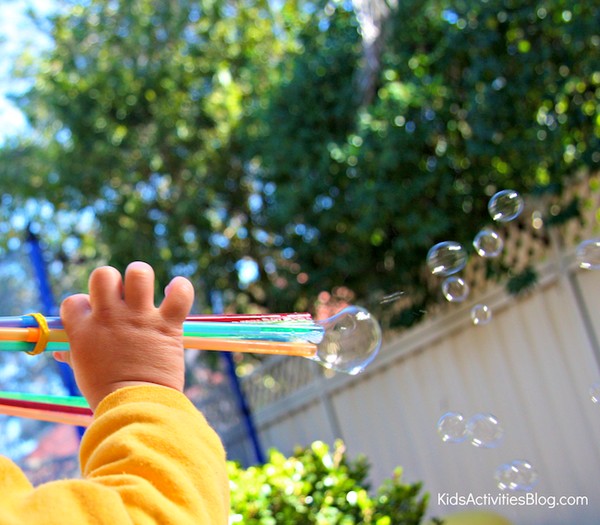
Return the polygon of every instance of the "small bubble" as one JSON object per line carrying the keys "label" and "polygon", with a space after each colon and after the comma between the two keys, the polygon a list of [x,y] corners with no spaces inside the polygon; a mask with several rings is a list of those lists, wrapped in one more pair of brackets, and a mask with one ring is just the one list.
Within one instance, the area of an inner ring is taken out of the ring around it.
{"label": "small bubble", "polygon": [[426,258],[428,267],[434,275],[448,276],[460,271],[465,267],[467,260],[467,253],[461,244],[453,241],[444,241],[431,247]]}
{"label": "small bubble", "polygon": [[437,424],[437,430],[443,442],[452,443],[460,443],[466,439],[466,422],[464,417],[461,413],[455,412],[447,412],[440,417]]}
{"label": "small bubble", "polygon": [[473,324],[477,326],[482,326],[487,324],[491,321],[492,317],[492,312],[490,308],[486,305],[482,304],[478,304],[472,307],[470,314]]}
{"label": "small bubble", "polygon": [[524,205],[523,199],[515,190],[502,190],[492,196],[488,204],[488,210],[493,220],[500,222],[508,222],[517,218],[522,212]]}
{"label": "small bubble", "polygon": [[592,402],[596,404],[600,404],[600,381],[598,381],[591,386],[589,390],[589,395]]}
{"label": "small bubble", "polygon": [[503,240],[497,232],[489,228],[483,228],[475,237],[473,243],[474,248],[481,257],[490,258],[496,258],[502,251],[504,243]]}
{"label": "small bubble", "polygon": [[470,440],[472,445],[479,448],[493,448],[497,446],[503,438],[504,432],[497,419],[494,415],[487,413],[478,413],[471,417],[466,424],[466,432],[467,436]]}
{"label": "small bubble", "polygon": [[442,292],[445,298],[450,302],[462,302],[468,297],[470,289],[468,284],[461,278],[456,276],[450,276],[443,281],[442,286]]}
{"label": "small bubble", "polygon": [[576,258],[581,268],[589,270],[600,270],[600,238],[585,240],[579,244],[576,250]]}
{"label": "small bubble", "polygon": [[531,491],[538,481],[538,473],[527,460],[515,460],[502,465],[497,468],[494,476],[497,482],[498,487],[502,490],[523,491]]}

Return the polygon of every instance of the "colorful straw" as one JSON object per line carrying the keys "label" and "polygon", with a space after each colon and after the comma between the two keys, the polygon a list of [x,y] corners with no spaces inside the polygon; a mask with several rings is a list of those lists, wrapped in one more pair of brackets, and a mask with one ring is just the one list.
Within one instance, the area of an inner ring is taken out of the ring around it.
{"label": "colorful straw", "polygon": [[[381,346],[382,334],[377,320],[367,311],[361,307],[349,306],[330,318],[317,323],[313,321],[309,314],[209,315],[190,316],[183,324],[183,340],[185,348],[234,352],[248,352],[306,357],[329,369],[353,375],[360,373],[373,361]],[[39,313],[24,316],[0,318],[0,351],[25,352],[34,355],[46,351],[66,351],[70,350],[67,336],[59,317],[45,317]],[[82,426],[86,426],[91,422],[92,414],[84,399],[0,392],[0,414],[4,414]]]}
{"label": "colorful straw", "polygon": [[52,422],[81,426],[89,426],[93,418],[93,414],[86,400],[81,397],[53,396],[47,396],[32,394],[5,392],[0,392],[0,414]]}
{"label": "colorful straw", "polygon": [[[324,328],[313,322],[310,314],[260,314],[256,315],[197,315],[189,317],[183,325],[184,346],[190,349],[289,355],[313,358],[317,351],[317,345],[324,338]],[[84,397],[53,396],[7,392],[0,392],[0,414],[86,427],[92,422],[93,414]],[[45,317],[40,314],[31,314],[25,316],[0,318],[0,351],[39,353],[43,351],[69,351],[68,338],[59,317]]]}
{"label": "colorful straw", "polygon": [[0,404],[0,414],[5,415],[25,418],[39,420],[54,423],[59,423],[77,426],[86,427],[90,425],[93,419],[93,415],[77,414],[61,411],[56,411],[18,407]]}
{"label": "colorful straw", "polygon": [[0,391],[0,402],[7,402],[11,401],[27,403],[34,403],[47,405],[66,406],[89,410],[89,405],[85,398],[80,396],[61,396],[14,392]]}
{"label": "colorful straw", "polygon": [[[318,345],[324,338],[324,328],[313,321],[309,314],[258,314],[260,315],[192,316],[183,324],[184,346],[190,349],[289,355],[312,358],[316,355]],[[69,351],[68,340],[59,317],[43,317],[38,313],[24,316],[0,318],[0,351],[22,351],[35,354],[45,351]]]}
{"label": "colorful straw", "polygon": [[224,322],[240,322],[244,323],[251,322],[298,322],[303,321],[308,322],[312,322],[312,317],[310,313],[286,313],[282,314],[219,314],[191,315],[187,317],[187,321],[201,321]]}

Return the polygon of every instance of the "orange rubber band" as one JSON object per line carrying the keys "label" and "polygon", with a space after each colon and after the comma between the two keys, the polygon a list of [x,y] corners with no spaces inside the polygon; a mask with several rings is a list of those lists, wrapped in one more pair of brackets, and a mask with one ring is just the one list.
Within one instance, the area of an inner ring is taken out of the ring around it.
{"label": "orange rubber band", "polygon": [[32,355],[38,355],[44,351],[48,342],[50,334],[50,330],[47,322],[45,317],[40,313],[31,313],[26,315],[32,316],[38,323],[38,331],[39,333],[37,341],[33,350],[26,352],[27,354]]}

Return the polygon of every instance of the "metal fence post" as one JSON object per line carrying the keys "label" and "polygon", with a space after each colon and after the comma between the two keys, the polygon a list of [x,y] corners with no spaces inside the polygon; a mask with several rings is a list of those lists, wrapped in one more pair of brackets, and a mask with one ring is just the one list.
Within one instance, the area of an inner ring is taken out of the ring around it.
{"label": "metal fence post", "polygon": [[[58,309],[53,295],[41,246],[38,238],[29,227],[28,230],[27,244],[29,249],[29,256],[37,281],[43,315],[58,315]],[[56,362],[62,381],[70,396],[81,396],[71,369],[66,363]],[[77,427],[78,436],[81,438],[85,430],[83,427]]]}

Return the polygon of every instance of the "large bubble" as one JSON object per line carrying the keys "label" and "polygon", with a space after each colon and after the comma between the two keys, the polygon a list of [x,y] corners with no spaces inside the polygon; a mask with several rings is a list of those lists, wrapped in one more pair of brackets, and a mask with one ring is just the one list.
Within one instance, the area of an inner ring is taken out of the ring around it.
{"label": "large bubble", "polygon": [[470,289],[468,284],[460,277],[456,276],[450,276],[445,279],[442,284],[442,292],[447,301],[452,302],[462,302],[468,297]]}
{"label": "large bubble", "polygon": [[580,267],[589,270],[600,270],[600,238],[596,238],[594,239],[589,239],[584,241],[579,244],[576,250],[576,258]]}
{"label": "large bubble", "polygon": [[517,218],[523,210],[524,206],[524,202],[520,194],[513,190],[507,189],[498,192],[492,196],[488,203],[488,210],[493,220],[499,222],[508,222]]}
{"label": "large bubble", "polygon": [[521,491],[531,491],[538,482],[538,473],[528,461],[524,460],[514,460],[514,461],[504,464],[497,468],[494,476],[497,482],[498,487],[502,490]]}
{"label": "large bubble", "polygon": [[484,228],[474,237],[473,245],[476,251],[481,257],[492,258],[499,256],[502,251],[504,243],[503,240],[497,232],[490,228]]}
{"label": "large bubble", "polygon": [[471,417],[466,424],[466,434],[472,445],[479,448],[494,448],[500,443],[504,435],[504,431],[498,420],[494,415],[487,413],[478,413]]}
{"label": "large bubble", "polygon": [[466,438],[466,421],[463,415],[458,412],[447,412],[440,417],[437,423],[437,431],[443,442],[450,443],[458,443],[463,442]]}
{"label": "large bubble", "polygon": [[460,272],[466,265],[468,257],[465,249],[460,243],[452,241],[443,241],[431,247],[427,255],[426,261],[429,268],[434,275],[447,276]]}
{"label": "large bubble", "polygon": [[366,310],[356,306],[351,306],[344,309],[332,317],[323,321],[317,322],[326,330],[323,339],[317,346],[317,353],[313,359],[326,368],[353,375],[360,373],[371,363],[377,354],[381,345],[382,333],[378,321]]}

